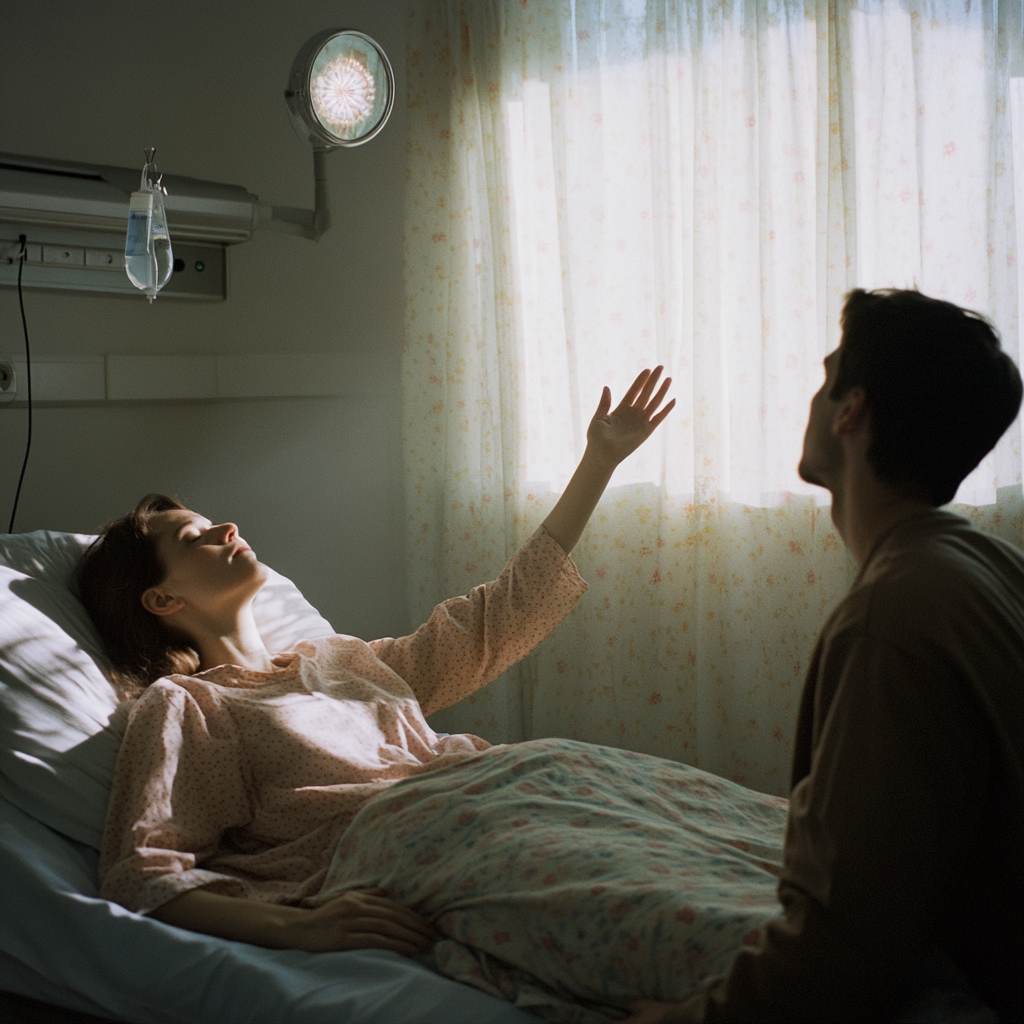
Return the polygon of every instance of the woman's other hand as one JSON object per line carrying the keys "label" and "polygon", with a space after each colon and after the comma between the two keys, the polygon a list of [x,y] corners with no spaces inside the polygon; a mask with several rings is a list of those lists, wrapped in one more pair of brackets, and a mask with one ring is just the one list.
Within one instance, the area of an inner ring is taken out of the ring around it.
{"label": "woman's other hand", "polygon": [[637,377],[615,410],[611,411],[611,390],[605,386],[597,410],[588,428],[587,437],[588,450],[614,468],[645,441],[674,407],[675,398],[658,411],[671,383],[672,378],[666,378],[655,395],[654,390],[664,368],[658,365],[654,370],[643,370]]}
{"label": "woman's other hand", "polygon": [[426,951],[442,936],[431,924],[407,907],[387,899],[383,889],[348,891],[313,910],[267,903],[195,889],[178,896],[151,912],[151,916],[164,923],[202,933],[270,948],[297,949],[318,952],[373,948],[389,950],[410,956]]}
{"label": "woman's other hand", "polygon": [[349,950],[368,948],[384,949],[410,956],[426,952],[442,936],[429,922],[407,907],[387,898],[383,889],[370,890],[353,890],[340,895],[314,910],[304,911],[286,924],[290,940],[287,946],[314,952]]}

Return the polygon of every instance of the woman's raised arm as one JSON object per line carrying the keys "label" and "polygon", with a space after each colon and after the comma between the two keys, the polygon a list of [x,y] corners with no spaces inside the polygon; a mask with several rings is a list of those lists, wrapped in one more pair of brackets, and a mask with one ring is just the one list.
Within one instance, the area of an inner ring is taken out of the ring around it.
{"label": "woman's raised arm", "polygon": [[611,394],[608,387],[604,387],[598,407],[587,432],[587,445],[582,460],[562,495],[542,524],[568,555],[574,548],[618,464],[643,443],[675,406],[675,398],[658,411],[671,383],[671,378],[666,378],[657,393],[653,394],[664,367],[658,366],[653,371],[645,370],[640,373],[615,410],[611,411]]}
{"label": "woman's raised arm", "polygon": [[409,684],[426,716],[451,705],[491,682],[550,634],[587,588],[567,555],[575,545],[617,465],[645,440],[674,406],[674,399],[658,412],[671,380],[667,378],[654,396],[662,370],[660,366],[640,373],[617,408],[611,412],[611,393],[606,387],[589,428],[585,455],[564,492],[537,533],[514,554],[497,579],[437,605],[429,620],[410,636],[373,641],[371,646],[378,657]]}

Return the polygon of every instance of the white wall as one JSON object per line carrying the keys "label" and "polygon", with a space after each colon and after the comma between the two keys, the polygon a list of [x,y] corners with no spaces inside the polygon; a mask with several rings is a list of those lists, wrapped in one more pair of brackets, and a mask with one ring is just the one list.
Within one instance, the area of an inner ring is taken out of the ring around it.
{"label": "white wall", "polygon": [[[324,27],[355,27],[372,35],[391,57],[397,80],[395,111],[381,135],[367,145],[328,156],[334,226],[318,244],[266,231],[229,250],[229,296],[223,304],[26,290],[25,304],[34,355],[128,353],[356,352],[370,354],[387,396],[225,402],[148,403],[36,408],[32,451],[15,529],[91,530],[154,489],[173,494],[215,520],[232,519],[264,561],[291,576],[340,631],[371,637],[405,631],[399,384],[402,313],[402,195],[405,157],[404,52],[408,0],[294,0],[288,3],[246,0],[152,4],[55,0],[32,4],[0,0],[0,151],[141,168],[143,146],[156,145],[160,170],[242,185],[276,205],[310,206],[312,202],[312,157],[290,128],[282,95],[293,57],[305,39]],[[6,530],[25,437],[25,411],[0,406],[0,531]],[[16,291],[3,287],[0,291],[0,354],[20,353],[23,343]]]}

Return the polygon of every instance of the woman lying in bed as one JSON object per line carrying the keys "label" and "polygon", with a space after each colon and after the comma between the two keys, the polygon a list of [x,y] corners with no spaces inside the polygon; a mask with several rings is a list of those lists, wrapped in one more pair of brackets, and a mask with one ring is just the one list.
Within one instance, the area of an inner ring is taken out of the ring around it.
{"label": "woman lying in bed", "polygon": [[672,408],[658,369],[641,373],[614,412],[605,387],[580,466],[543,525],[511,559],[497,580],[441,604],[412,636],[370,642],[339,636],[303,642],[285,654],[266,650],[250,610],[267,573],[231,523],[216,525],[170,498],[153,495],[107,529],[82,561],[79,588],[122,681],[138,692],[119,755],[99,862],[100,895],[175,926],[264,946],[318,951],[375,947],[413,956],[431,950],[439,970],[556,1020],[604,1020],[641,998],[682,1000],[700,979],[727,966],[731,954],[771,915],[785,804],[672,762],[571,741],[543,740],[496,747],[471,734],[438,738],[424,717],[484,687],[548,636],[587,588],[568,557],[618,463],[644,442]]}

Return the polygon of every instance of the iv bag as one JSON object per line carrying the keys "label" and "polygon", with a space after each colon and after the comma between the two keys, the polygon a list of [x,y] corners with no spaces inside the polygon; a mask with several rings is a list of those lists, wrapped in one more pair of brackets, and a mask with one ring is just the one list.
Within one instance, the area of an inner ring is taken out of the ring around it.
{"label": "iv bag", "polygon": [[125,250],[125,265],[127,274],[132,283],[143,292],[151,303],[170,278],[173,268],[173,255],[163,200],[164,189],[158,177],[154,183],[150,179],[150,173],[155,175],[156,169],[153,159],[156,150],[146,150],[147,161],[143,169],[139,190],[131,194]]}
{"label": "iv bag", "polygon": [[173,268],[173,255],[170,236],[168,231],[162,190],[158,187],[153,196],[152,243],[156,266],[156,281],[155,288],[157,292],[166,285],[171,276]]}
{"label": "iv bag", "polygon": [[[147,256],[152,252],[152,232],[153,196],[151,192],[139,191],[132,193],[130,200],[129,219],[125,251],[126,258]],[[138,284],[137,287],[146,287]]]}

